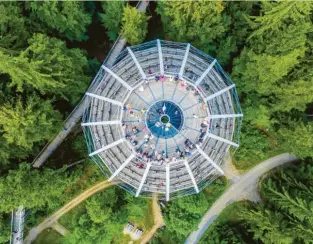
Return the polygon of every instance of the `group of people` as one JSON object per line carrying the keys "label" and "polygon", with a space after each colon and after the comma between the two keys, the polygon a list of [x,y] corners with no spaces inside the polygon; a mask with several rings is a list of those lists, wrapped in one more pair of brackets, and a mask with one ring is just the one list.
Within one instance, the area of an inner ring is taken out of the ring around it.
{"label": "group of people", "polygon": [[[131,117],[137,118],[135,119],[138,120],[139,123],[143,122],[142,117],[146,112],[147,110],[144,108],[139,111],[137,112],[139,113],[135,113],[135,112],[132,108],[131,104],[126,104],[128,105],[124,105],[123,108],[124,111],[129,111],[130,118]],[[123,127],[125,127],[125,124],[123,124]]]}

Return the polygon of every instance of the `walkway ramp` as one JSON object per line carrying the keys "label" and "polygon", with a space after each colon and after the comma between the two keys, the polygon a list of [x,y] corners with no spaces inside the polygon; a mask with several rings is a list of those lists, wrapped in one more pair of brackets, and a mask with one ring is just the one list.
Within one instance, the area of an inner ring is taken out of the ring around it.
{"label": "walkway ramp", "polygon": [[25,210],[23,206],[20,206],[17,210],[12,212],[11,229],[11,237],[10,244],[23,244],[23,238],[24,224]]}

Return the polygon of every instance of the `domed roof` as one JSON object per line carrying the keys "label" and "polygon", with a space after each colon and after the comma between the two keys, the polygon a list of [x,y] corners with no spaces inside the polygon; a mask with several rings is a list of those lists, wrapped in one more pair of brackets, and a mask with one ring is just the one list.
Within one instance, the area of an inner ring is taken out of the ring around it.
{"label": "domed roof", "polygon": [[189,44],[156,40],[135,46],[127,47],[117,58],[112,67],[108,67],[104,63],[86,94],[88,101],[83,118],[83,127],[88,146],[89,154],[111,181],[119,181],[119,185],[137,196],[150,196],[154,195],[167,200],[184,195],[197,193],[216,178],[224,174],[223,167],[225,162],[224,158],[230,150],[234,151],[239,145],[239,137],[242,114],[235,86],[216,60],[193,47]]}

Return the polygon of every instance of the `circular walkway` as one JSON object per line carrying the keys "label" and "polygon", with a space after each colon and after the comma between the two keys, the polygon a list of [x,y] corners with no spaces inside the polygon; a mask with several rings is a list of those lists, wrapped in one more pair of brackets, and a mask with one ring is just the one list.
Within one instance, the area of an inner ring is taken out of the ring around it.
{"label": "circular walkway", "polygon": [[224,173],[223,168],[223,158],[229,151],[238,148],[242,114],[235,86],[216,60],[198,50],[189,44],[155,40],[125,49],[117,58],[111,69],[103,65],[97,76],[86,94],[89,98],[83,119],[83,128],[88,146],[89,154],[111,181],[118,179],[123,182],[120,186],[136,196],[143,196],[150,197],[154,195],[167,200],[185,195],[197,193],[207,185]]}

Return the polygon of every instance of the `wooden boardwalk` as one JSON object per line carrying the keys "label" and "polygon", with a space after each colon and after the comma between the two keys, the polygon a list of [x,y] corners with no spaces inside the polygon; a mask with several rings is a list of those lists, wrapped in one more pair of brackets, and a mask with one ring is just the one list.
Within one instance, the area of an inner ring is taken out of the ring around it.
{"label": "wooden boardwalk", "polygon": [[[67,136],[71,133],[75,126],[80,120],[84,112],[87,101],[86,97],[84,96],[79,103],[65,121],[64,126],[51,141],[50,140],[37,156],[32,163],[33,167],[37,168],[41,167],[50,156],[54,152]],[[107,67],[112,67],[115,60],[120,53],[126,45],[127,41],[126,39],[120,36],[116,41],[107,56],[104,62],[105,62]],[[140,1],[137,5],[138,12],[142,12],[146,11],[149,1]]]}

